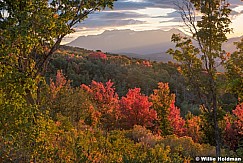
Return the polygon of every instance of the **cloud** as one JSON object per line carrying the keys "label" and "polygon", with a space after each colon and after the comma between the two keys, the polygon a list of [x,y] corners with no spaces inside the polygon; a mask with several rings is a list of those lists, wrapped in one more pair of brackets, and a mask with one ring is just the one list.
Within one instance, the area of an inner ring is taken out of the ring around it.
{"label": "cloud", "polygon": [[179,0],[148,0],[152,5],[153,3],[153,7],[168,8],[175,8],[177,7],[173,4]]}
{"label": "cloud", "polygon": [[126,12],[103,12],[99,17],[99,18],[104,19],[114,20],[114,19],[116,20],[121,19],[119,20],[131,18],[135,18],[148,17],[148,15],[144,14],[139,14],[135,12],[128,11]]}
{"label": "cloud", "polygon": [[140,14],[135,12],[129,11],[123,12],[113,10],[115,11],[106,11],[89,15],[88,19],[85,20],[77,25],[76,28],[95,28],[112,27],[112,26],[116,27],[130,25],[137,24],[141,24],[146,23],[146,21],[140,20],[137,19],[140,18],[145,18],[149,16],[145,14]]}
{"label": "cloud", "polygon": [[[174,5],[181,2],[181,0],[119,0],[114,3],[114,9],[117,10],[131,10],[142,9],[150,7],[165,8],[171,8],[176,9],[178,8]],[[231,8],[234,8],[238,6],[243,5],[242,1],[240,0],[229,0],[229,1]]]}
{"label": "cloud", "polygon": [[114,9],[117,10],[129,10],[144,9],[149,7],[160,8],[175,8],[177,7],[173,4],[178,1],[176,0],[139,0],[141,1],[137,0],[119,0],[114,3]]}
{"label": "cloud", "polygon": [[174,18],[181,17],[179,12],[178,11],[174,11],[170,13],[167,13],[167,14],[163,16],[158,16],[152,18]]}
{"label": "cloud", "polygon": [[143,9],[147,7],[149,7],[153,6],[153,4],[149,2],[133,2],[121,0],[117,0],[119,1],[114,2],[114,10],[130,10]]}
{"label": "cloud", "polygon": [[173,4],[171,0],[158,0],[160,1],[152,0],[119,0],[114,3],[114,8],[113,10],[109,9],[106,10],[101,12],[97,12],[93,14],[89,15],[88,19],[85,20],[81,23],[75,27],[80,28],[84,27],[87,29],[98,29],[106,27],[113,27],[115,28],[128,25],[130,27],[136,25],[136,28],[138,27],[137,25],[146,25],[151,24],[151,28],[153,28],[152,25],[153,22],[157,22],[157,26],[161,20],[167,21],[171,20],[171,18],[169,19],[168,20],[169,16],[161,18],[162,19],[157,18],[156,20],[151,17],[156,16],[157,16],[161,14],[163,15],[167,13],[173,12],[172,8]]}
{"label": "cloud", "polygon": [[243,5],[243,2],[240,0],[229,0],[230,6],[232,7],[236,7],[242,5]]}
{"label": "cloud", "polygon": [[146,23],[147,22],[138,20],[130,19],[125,19],[121,20],[117,19],[118,20],[112,19],[102,19],[104,20],[96,21],[84,21],[84,22],[77,25],[76,28],[82,27],[83,28],[96,28],[94,29],[98,28],[111,27],[116,27],[129,25],[140,24]]}
{"label": "cloud", "polygon": [[[170,21],[173,25],[182,23],[180,15],[175,4],[176,2],[180,2],[183,0],[117,0],[114,4],[114,9],[106,9],[105,11],[97,12],[93,14],[89,15],[89,17],[75,27],[82,29],[88,32],[92,30],[102,30],[122,28],[123,29],[129,28],[130,29],[141,29],[146,27],[146,30],[150,25],[151,29],[156,28],[163,28],[160,24],[170,24]],[[229,0],[230,5],[233,10],[231,14],[233,18],[243,14],[243,7],[242,9],[243,3],[239,0]]]}

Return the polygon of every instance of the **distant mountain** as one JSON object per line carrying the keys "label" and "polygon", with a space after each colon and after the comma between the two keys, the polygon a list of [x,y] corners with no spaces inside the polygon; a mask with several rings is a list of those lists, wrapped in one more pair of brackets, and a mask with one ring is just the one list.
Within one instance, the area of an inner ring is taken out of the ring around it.
{"label": "distant mountain", "polygon": [[[130,57],[146,59],[166,62],[170,61],[174,61],[170,55],[166,54],[166,51],[170,48],[174,48],[175,44],[171,42],[171,37],[173,33],[179,33],[183,34],[184,33],[177,29],[172,29],[168,31],[159,30],[141,31],[123,30],[119,30],[105,31],[99,35],[81,36],[67,45],[70,46],[78,47],[93,50],[101,50],[104,52],[124,54]],[[229,41],[222,46],[227,51],[231,52],[235,50],[235,45],[234,47],[233,42],[240,40],[240,36],[239,38],[232,38],[228,40]]]}
{"label": "distant mountain", "polygon": [[[105,52],[124,54],[131,57],[141,58],[155,60],[163,60],[164,58],[170,58],[172,59],[169,55],[165,53],[166,50],[174,46],[174,44],[170,42],[173,33],[183,33],[179,30],[175,29],[172,29],[168,31],[159,30],[141,31],[123,30],[119,30],[105,31],[101,34],[97,35],[83,36],[78,37],[77,39],[66,45],[70,46],[79,47],[92,50],[101,50]],[[161,57],[157,54],[166,55]],[[166,59],[166,63],[168,59]]]}
{"label": "distant mountain", "polygon": [[231,38],[225,43],[224,43],[222,48],[228,52],[232,53],[233,52],[236,50],[236,45],[235,47],[234,42],[239,42],[242,38],[243,40],[243,36],[239,37]]}

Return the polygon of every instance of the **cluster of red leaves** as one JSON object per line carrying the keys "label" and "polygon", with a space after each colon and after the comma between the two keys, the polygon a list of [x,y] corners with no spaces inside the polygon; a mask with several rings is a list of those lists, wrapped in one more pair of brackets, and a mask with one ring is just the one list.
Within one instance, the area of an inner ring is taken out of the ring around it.
{"label": "cluster of red leaves", "polygon": [[106,53],[105,55],[103,52],[93,52],[89,54],[90,59],[91,58],[98,59],[107,59]]}
{"label": "cluster of red leaves", "polygon": [[[93,102],[88,105],[87,113],[90,118],[90,124],[92,125],[101,124],[106,129],[115,129],[119,128],[126,129],[132,129],[136,124],[148,128],[156,127],[156,121],[166,121],[172,129],[172,133],[178,136],[189,136],[196,142],[201,142],[203,135],[202,131],[200,131],[200,125],[201,121],[200,117],[191,115],[186,121],[180,116],[180,109],[175,106],[175,95],[170,93],[169,87],[168,83],[158,83],[158,89],[155,89],[153,94],[149,97],[141,93],[141,89],[139,88],[130,89],[127,94],[119,99],[114,87],[114,83],[109,80],[109,81],[104,84],[100,82],[93,81],[89,86],[82,84],[81,89],[88,93]],[[243,136],[243,103],[241,103],[229,114],[224,117],[225,124],[224,133],[224,144],[228,146],[232,150],[237,150],[240,140]],[[70,86],[70,81],[66,80],[61,70],[58,70],[54,81],[50,78],[50,88],[51,100],[56,99],[57,93],[61,90],[65,89]],[[59,126],[61,122],[57,121],[55,125]],[[168,116],[164,116],[162,115],[168,114]]]}
{"label": "cluster of red leaves", "polygon": [[89,86],[87,86],[83,84],[82,83],[81,88],[85,90],[91,94],[92,94],[93,98],[99,103],[100,107],[106,107],[104,106],[109,105],[109,107],[116,107],[116,106],[118,103],[118,95],[115,91],[115,88],[113,86],[114,83],[109,80],[104,86],[104,84],[100,82],[92,81],[91,85]]}
{"label": "cluster of red leaves", "polygon": [[142,94],[141,95],[140,88],[133,88],[135,89],[130,89],[125,97],[122,97],[121,101],[120,99],[120,108],[122,116],[123,128],[133,128],[134,125],[139,125],[147,127],[151,127],[152,126],[152,122],[157,119],[157,116],[156,111],[151,108],[152,104],[153,103],[149,102],[148,97]]}
{"label": "cluster of red leaves", "polygon": [[97,109],[98,107],[99,112],[107,118],[109,117],[109,123],[114,124],[119,118],[119,127],[126,129],[131,129],[135,125],[141,125],[147,127],[152,127],[153,121],[157,119],[156,110],[151,109],[152,103],[148,101],[148,97],[140,93],[140,88],[130,89],[125,97],[123,97],[119,101],[118,96],[113,87],[113,83],[109,80],[105,85],[100,82],[92,81],[90,86],[85,85],[81,85],[81,88],[89,93],[97,104]]}
{"label": "cluster of red leaves", "polygon": [[224,138],[225,144],[229,146],[232,150],[236,149],[238,144],[240,140],[243,136],[243,103],[238,105],[237,105],[235,110],[231,111],[233,112],[233,115],[232,116],[226,115],[224,118],[226,123],[225,128],[225,133]]}
{"label": "cluster of red leaves", "polygon": [[142,64],[146,67],[152,67],[152,64],[148,61],[143,61]]}
{"label": "cluster of red leaves", "polygon": [[[112,124],[115,128],[116,124],[115,124],[119,117],[119,109],[118,111],[119,105],[118,95],[115,91],[115,89],[113,86],[114,82],[113,84],[110,80],[104,85],[104,84],[100,82],[92,81],[92,82],[90,86],[88,86],[84,84],[81,85],[81,89],[82,89],[88,92],[91,96],[91,97],[95,102],[97,106],[97,111],[101,114],[100,121],[108,128],[112,127]],[[95,111],[94,108],[93,111]]]}
{"label": "cluster of red leaves", "polygon": [[53,79],[50,79],[50,89],[52,97],[53,98],[55,98],[58,91],[59,92],[66,84],[67,86],[70,82],[66,80],[66,79],[63,74],[61,70],[58,70],[56,75],[56,79],[54,83]]}
{"label": "cluster of red leaves", "polygon": [[186,131],[185,125],[185,121],[180,115],[180,109],[175,106],[174,101],[172,101],[172,102],[169,109],[169,114],[168,118],[170,122],[173,129],[173,133],[178,136],[184,136]]}
{"label": "cluster of red leaves", "polygon": [[237,105],[236,109],[232,111],[236,118],[236,121],[235,119],[234,124],[239,132],[239,134],[243,136],[243,103],[238,105]]}

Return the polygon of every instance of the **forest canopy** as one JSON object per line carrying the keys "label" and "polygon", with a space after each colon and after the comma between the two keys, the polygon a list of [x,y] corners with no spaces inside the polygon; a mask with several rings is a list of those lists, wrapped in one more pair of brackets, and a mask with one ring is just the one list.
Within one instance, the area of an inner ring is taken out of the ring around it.
{"label": "forest canopy", "polygon": [[[226,34],[231,31],[229,25],[231,21],[229,15],[231,11],[228,2],[224,0],[218,1],[209,0],[199,1],[194,0],[184,1],[184,8],[178,5],[182,18],[192,33],[192,38],[176,34],[171,37],[176,46],[167,51],[179,62],[175,63],[152,62],[147,60],[129,58],[125,56],[68,47],[59,45],[67,34],[74,32],[74,26],[88,17],[91,13],[113,7],[114,0],[24,0],[18,1],[0,0],[0,123],[0,162],[186,162],[195,161],[196,157],[204,156],[241,158],[243,154],[243,113],[242,92],[243,80],[242,71],[243,41],[236,43],[236,50],[231,54],[222,49],[222,43],[227,40]],[[199,12],[203,16],[197,21],[193,18],[194,12]],[[224,66],[225,72],[217,72],[218,64]]]}

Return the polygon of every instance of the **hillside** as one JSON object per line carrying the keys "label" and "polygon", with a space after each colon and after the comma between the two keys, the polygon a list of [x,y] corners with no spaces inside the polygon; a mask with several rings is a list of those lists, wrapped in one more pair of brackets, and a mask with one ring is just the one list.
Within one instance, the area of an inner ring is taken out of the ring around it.
{"label": "hillside", "polygon": [[89,85],[93,80],[104,83],[110,80],[113,82],[117,92],[119,96],[123,96],[127,93],[129,89],[137,87],[137,88],[141,88],[141,92],[146,95],[150,95],[157,86],[159,82],[169,83],[170,88],[172,93],[176,93],[176,103],[181,109],[183,115],[190,111],[198,115],[198,110],[197,106],[199,102],[196,93],[187,90],[184,79],[177,70],[178,65],[171,62],[167,63],[159,62],[148,61],[143,59],[131,58],[124,55],[115,54],[111,54],[107,53],[107,58],[105,59],[94,58],[89,55],[95,51],[78,48],[65,46],[61,46],[59,50],[55,54],[50,61],[49,67],[46,76],[47,82],[49,82],[50,78],[54,79],[56,74],[57,70],[62,70],[69,81],[70,79],[72,87],[78,87],[82,84]]}

